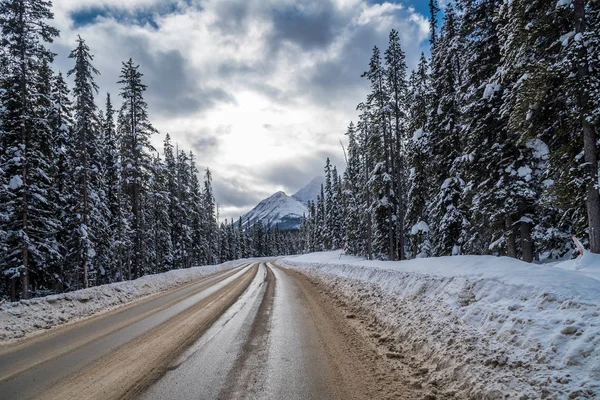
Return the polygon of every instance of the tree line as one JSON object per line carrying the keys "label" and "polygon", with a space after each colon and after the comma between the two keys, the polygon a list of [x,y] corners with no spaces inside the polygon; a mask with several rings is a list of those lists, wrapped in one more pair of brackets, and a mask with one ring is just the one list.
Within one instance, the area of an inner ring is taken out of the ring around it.
{"label": "tree line", "polygon": [[123,63],[118,82],[121,107],[115,108],[108,94],[102,111],[94,101],[100,89],[94,80],[99,72],[94,66],[94,56],[81,36],[69,56],[74,67],[66,73],[75,83],[70,89],[63,74],[52,70],[54,55],[47,47],[60,33],[48,23],[53,19],[50,2],[42,0],[7,0],[0,3],[0,27],[2,34],[0,53],[0,269],[0,298],[21,299],[82,288],[195,265],[207,265],[242,257],[264,256],[296,251],[290,235],[256,224],[240,232],[227,222],[219,225],[210,169],[205,170],[203,182],[199,177],[194,154],[177,148],[167,133],[162,151],[156,151],[150,138],[159,133],[151,124],[144,95],[147,89],[138,65],[130,59]]}
{"label": "tree line", "polygon": [[600,203],[598,173],[598,124],[600,116],[600,1],[590,0],[541,1],[455,0],[446,6],[441,22],[437,0],[430,0],[430,58],[422,54],[417,68],[409,73],[397,30],[392,30],[383,56],[376,46],[364,76],[370,84],[370,94],[356,109],[360,112],[358,122],[349,124],[346,169],[342,178],[333,172],[328,159],[325,171],[328,179],[316,204],[312,204],[302,230],[303,251],[326,250],[346,246],[349,253],[373,258],[393,260],[417,257],[468,254],[498,254],[530,261],[563,257],[573,251],[572,235],[578,237],[595,253],[600,253]]}

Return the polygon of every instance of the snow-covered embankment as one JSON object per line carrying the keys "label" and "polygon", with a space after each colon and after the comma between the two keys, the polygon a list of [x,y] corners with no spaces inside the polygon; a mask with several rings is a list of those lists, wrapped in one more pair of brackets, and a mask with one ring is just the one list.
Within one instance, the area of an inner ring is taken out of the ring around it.
{"label": "snow-covered embankment", "polygon": [[114,309],[128,303],[193,281],[214,273],[231,269],[240,264],[239,260],[213,266],[205,266],[186,269],[173,270],[155,275],[148,275],[135,280],[108,284],[66,293],[16,302],[8,302],[0,304],[0,344],[60,325]]}
{"label": "snow-covered embankment", "polygon": [[381,331],[385,345],[400,350],[406,360],[427,373],[419,377],[417,383],[437,394],[439,398],[500,398],[523,399],[546,398],[559,399],[600,397],[600,257],[588,253],[576,260],[546,265],[531,265],[512,259],[487,256],[464,256],[423,259],[399,262],[366,261],[348,256],[339,257],[339,252],[325,252],[278,260],[281,265],[297,269],[317,279],[356,310],[367,315],[371,324]]}

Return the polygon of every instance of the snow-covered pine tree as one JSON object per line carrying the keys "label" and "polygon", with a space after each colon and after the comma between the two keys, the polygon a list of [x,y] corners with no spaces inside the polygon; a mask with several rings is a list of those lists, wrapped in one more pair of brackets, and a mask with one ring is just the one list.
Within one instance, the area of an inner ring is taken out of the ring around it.
{"label": "snow-covered pine tree", "polygon": [[[542,1],[535,1],[528,4],[518,2],[503,5],[500,10],[502,25],[501,33],[504,79],[512,88],[504,94],[503,113],[509,114],[509,130],[518,133],[518,141],[537,143],[531,150],[539,153],[549,146],[550,156],[545,178],[541,183],[546,188],[536,208],[536,219],[540,222],[534,232],[539,250],[543,253],[563,254],[571,247],[567,237],[574,234],[583,238],[587,227],[583,167],[583,140],[580,121],[570,111],[577,109],[575,96],[569,96],[569,85],[577,86],[568,80],[573,71],[566,60],[565,45],[575,35],[572,8],[565,4],[561,7]],[[542,191],[534,187],[534,192]]]}
{"label": "snow-covered pine tree", "polygon": [[176,195],[178,199],[179,208],[176,223],[176,228],[178,231],[178,239],[174,246],[174,264],[179,268],[188,268],[190,265],[190,252],[192,245],[192,233],[191,224],[193,220],[193,211],[191,205],[191,178],[190,161],[185,151],[181,150],[178,154],[177,163],[177,190]]}
{"label": "snow-covered pine tree", "polygon": [[201,265],[203,249],[206,248],[206,240],[203,228],[203,222],[204,214],[202,196],[202,187],[198,175],[199,172],[197,168],[194,154],[191,151],[189,155],[190,165],[190,175],[191,173],[189,206],[190,212],[190,226],[192,239],[190,245],[190,256],[192,265]]}
{"label": "snow-covered pine tree", "polygon": [[90,53],[90,49],[82,38],[78,37],[77,46],[68,57],[75,60],[74,68],[67,72],[69,76],[73,75],[75,83],[73,94],[75,98],[74,109],[74,147],[75,155],[74,176],[76,184],[72,204],[75,208],[70,212],[73,219],[69,248],[70,252],[69,259],[81,270],[83,287],[88,287],[90,275],[96,275],[94,259],[98,253],[101,236],[107,225],[103,189],[102,174],[100,168],[101,141],[99,137],[101,130],[101,124],[97,114],[98,110],[95,103],[94,96],[98,91],[98,87],[94,80],[94,75],[100,74],[92,64],[93,57]]}
{"label": "snow-covered pine tree", "polygon": [[433,252],[435,256],[461,254],[461,240],[464,236],[463,232],[466,224],[466,220],[461,200],[464,182],[460,175],[456,164],[459,154],[460,147],[459,132],[459,114],[458,95],[457,91],[460,85],[459,51],[457,16],[451,3],[445,9],[444,22],[432,56],[432,86],[436,98],[429,123],[430,143],[434,160],[433,169],[435,190],[429,212],[433,237]]}
{"label": "snow-covered pine tree", "polygon": [[461,174],[466,181],[465,194],[465,206],[470,209],[471,224],[462,241],[466,252],[480,254],[490,250],[517,257],[518,248],[516,238],[517,229],[522,232],[520,247],[527,255],[526,261],[531,261],[531,237],[526,233],[530,230],[536,191],[531,189],[534,182],[531,173],[531,153],[515,132],[509,132],[507,114],[500,112],[503,102],[504,85],[509,86],[505,69],[501,64],[501,49],[498,34],[498,9],[500,3],[496,0],[477,1],[463,0],[459,2],[464,12],[461,27],[461,40],[464,46],[462,100],[462,128],[461,137],[465,150],[460,162]]}
{"label": "snow-covered pine tree", "polygon": [[366,109],[368,113],[368,130],[369,144],[366,148],[372,163],[372,168],[368,182],[372,196],[370,205],[373,215],[373,248],[378,258],[394,259],[395,253],[394,247],[395,243],[393,224],[393,214],[394,208],[392,196],[393,174],[391,166],[391,157],[392,143],[389,125],[389,94],[386,89],[385,82],[385,71],[383,67],[379,49],[375,45],[368,69],[362,76],[367,78],[371,85],[371,92],[367,97]]}
{"label": "snow-covered pine tree", "polygon": [[173,263],[173,246],[171,238],[172,223],[169,214],[170,198],[170,194],[168,190],[168,169],[158,154],[154,157],[152,170],[153,174],[150,184],[148,218],[150,229],[150,236],[153,256],[154,273],[159,273],[172,269]]}
{"label": "snow-covered pine tree", "polygon": [[433,99],[427,61],[424,54],[422,54],[417,68],[411,75],[409,94],[409,103],[408,130],[412,136],[408,141],[407,149],[409,170],[408,180],[406,222],[410,230],[409,235],[411,244],[410,249],[412,257],[424,257],[430,255],[431,245],[429,238],[429,217],[427,211],[430,202],[431,186],[431,151],[429,143],[429,135],[425,130],[429,127],[428,122]]}
{"label": "snow-covered pine tree", "polygon": [[54,196],[51,200],[55,207],[60,227],[56,237],[59,244],[62,257],[56,265],[50,266],[50,270],[56,279],[54,288],[56,292],[62,292],[68,288],[68,280],[66,275],[70,275],[64,259],[67,251],[66,245],[68,241],[69,211],[71,209],[73,160],[73,143],[72,132],[73,126],[72,103],[70,96],[70,92],[61,72],[53,77],[51,99],[53,106],[48,118],[52,133],[52,140],[55,156],[52,180]]}
{"label": "snow-covered pine tree", "polygon": [[368,108],[364,103],[360,103],[357,108],[362,111],[357,124],[358,140],[360,150],[362,154],[361,177],[360,176],[361,186],[361,194],[360,203],[363,210],[361,224],[365,231],[365,255],[369,260],[373,259],[373,203],[372,184],[373,158],[370,150],[380,145],[379,136],[371,134],[371,129],[369,123],[369,115]]}
{"label": "snow-covered pine tree", "polygon": [[223,262],[229,261],[229,248],[230,246],[228,232],[228,224],[226,220],[225,222],[221,222],[219,231],[220,237],[220,261]]}
{"label": "snow-covered pine tree", "polygon": [[316,213],[315,230],[316,234],[315,239],[317,250],[318,251],[330,250],[325,247],[326,243],[326,234],[327,230],[326,221],[326,196],[323,184],[321,186],[320,193],[317,198],[316,207]]}
{"label": "snow-covered pine tree", "polygon": [[229,225],[229,230],[228,235],[229,233],[230,249],[230,260],[236,260],[241,258],[240,247],[240,237],[237,235],[238,231],[236,230],[234,221],[231,218]]}
{"label": "snow-covered pine tree", "polygon": [[331,250],[333,241],[333,229],[334,221],[333,208],[334,196],[333,181],[331,161],[327,156],[326,163],[324,170],[325,174],[324,199],[324,205],[325,209],[324,216],[324,220],[322,237],[324,250]]}
{"label": "snow-covered pine tree", "polygon": [[45,62],[52,62],[53,54],[44,46],[58,36],[58,31],[47,23],[53,18],[50,1],[40,0],[7,0],[0,3],[0,26],[6,65],[2,94],[2,154],[0,164],[4,181],[0,188],[0,211],[4,236],[0,265],[3,275],[9,278],[11,297],[16,299],[17,283],[20,277],[21,299],[29,298],[31,285],[47,264],[47,260],[57,252],[56,235],[58,222],[50,209],[47,196],[52,187],[50,172],[53,159],[48,157],[48,150],[52,148],[48,140],[51,136],[47,119],[50,110],[39,104],[38,86],[40,77],[40,69]]}
{"label": "snow-covered pine tree", "polygon": [[347,253],[355,255],[364,255],[364,234],[361,223],[362,221],[363,208],[361,206],[361,185],[360,181],[361,173],[361,169],[360,150],[358,146],[354,124],[351,122],[348,127],[346,134],[348,137],[348,157],[346,169],[344,173],[343,184],[345,203],[345,230],[344,242],[347,246]]}
{"label": "snow-covered pine tree", "polygon": [[112,256],[112,262],[107,273],[109,281],[122,281],[124,276],[123,272],[125,243],[125,233],[124,224],[127,222],[123,215],[123,203],[124,201],[122,179],[122,166],[120,158],[122,142],[121,138],[115,128],[114,113],[115,113],[112,103],[110,94],[107,94],[105,106],[105,115],[102,123],[103,137],[105,142],[104,147],[103,161],[105,189],[108,212],[108,231],[112,233],[112,239],[110,243],[110,253]]}
{"label": "snow-covered pine tree", "polygon": [[142,81],[143,74],[139,70],[139,65],[135,65],[131,58],[127,62],[123,62],[120,79],[117,83],[121,85],[120,95],[124,101],[120,111],[119,125],[119,132],[122,136],[123,147],[122,158],[125,193],[129,197],[128,202],[132,233],[131,241],[133,248],[129,257],[131,266],[130,279],[139,277],[141,272],[141,263],[143,259],[143,248],[145,229],[144,213],[142,209],[143,199],[146,189],[145,185],[151,172],[151,159],[150,152],[154,151],[149,138],[156,132],[149,120],[147,110],[147,104],[143,97],[147,87]]}
{"label": "snow-covered pine tree", "polygon": [[390,165],[393,182],[389,196],[393,210],[392,222],[396,221],[392,227],[393,236],[396,240],[392,247],[391,259],[405,259],[405,226],[406,202],[406,132],[407,110],[406,98],[408,93],[406,77],[406,68],[405,54],[402,49],[398,32],[393,28],[389,35],[389,44],[385,54],[386,75],[385,81],[389,97],[391,131],[390,138]]}
{"label": "snow-covered pine tree", "polygon": [[207,168],[205,172],[204,187],[203,191],[204,213],[205,217],[204,222],[204,229],[206,240],[205,258],[208,265],[217,264],[218,260],[218,243],[219,237],[215,201],[212,188],[212,174],[208,168]]}
{"label": "snow-covered pine tree", "polygon": [[247,258],[248,256],[248,246],[247,248],[245,229],[244,229],[242,217],[240,216],[237,223],[237,236],[239,243],[239,258]]}
{"label": "snow-covered pine tree", "polygon": [[332,199],[330,224],[331,240],[331,245],[334,250],[340,249],[343,247],[344,211],[344,202],[341,178],[337,172],[337,168],[335,165],[332,170]]}
{"label": "snow-covered pine tree", "polygon": [[437,16],[440,11],[439,5],[437,0],[429,0],[430,22],[429,20],[430,32],[430,45],[432,52],[434,51],[437,39],[437,35],[438,21]]}

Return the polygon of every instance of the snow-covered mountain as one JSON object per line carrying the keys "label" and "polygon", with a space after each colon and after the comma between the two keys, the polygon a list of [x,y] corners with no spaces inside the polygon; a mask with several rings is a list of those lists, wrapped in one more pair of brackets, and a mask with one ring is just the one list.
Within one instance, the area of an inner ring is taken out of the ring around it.
{"label": "snow-covered mountain", "polygon": [[272,227],[278,225],[281,230],[299,229],[303,216],[308,214],[307,201],[316,201],[317,196],[320,192],[321,183],[325,180],[321,176],[313,179],[310,183],[301,189],[293,196],[289,196],[282,191],[278,192],[263,200],[249,212],[242,216],[243,225],[247,225],[249,220],[250,225],[259,220],[265,224],[269,223]]}
{"label": "snow-covered mountain", "polygon": [[305,204],[309,201],[316,201],[318,196],[320,192],[321,185],[325,183],[325,178],[321,176],[314,178],[310,183],[301,189],[292,196],[296,199]]}

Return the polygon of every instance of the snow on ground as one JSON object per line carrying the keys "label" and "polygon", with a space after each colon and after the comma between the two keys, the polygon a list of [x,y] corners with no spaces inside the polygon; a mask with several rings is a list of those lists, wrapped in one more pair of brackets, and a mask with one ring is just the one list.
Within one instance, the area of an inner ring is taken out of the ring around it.
{"label": "snow on ground", "polygon": [[537,399],[600,398],[600,256],[587,253],[575,260],[551,264],[535,265],[504,257],[482,256],[462,256],[421,259],[398,262],[368,261],[334,252],[324,252],[280,259],[279,264],[300,270],[319,280],[351,306],[370,315],[373,324],[383,331],[384,342],[404,354],[412,363],[426,371],[418,383],[429,388],[441,398],[486,398]]}
{"label": "snow on ground", "polygon": [[0,303],[0,344],[4,343],[46,330],[54,326],[61,325],[97,314],[109,311],[132,301],[146,297],[201,278],[216,272],[227,270],[239,265],[239,262],[229,262],[220,265],[196,267],[186,269],[172,270],[164,273],[153,275],[148,275],[135,280],[108,284],[66,293],[16,302],[10,302]]}

